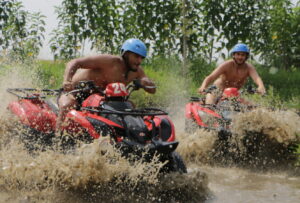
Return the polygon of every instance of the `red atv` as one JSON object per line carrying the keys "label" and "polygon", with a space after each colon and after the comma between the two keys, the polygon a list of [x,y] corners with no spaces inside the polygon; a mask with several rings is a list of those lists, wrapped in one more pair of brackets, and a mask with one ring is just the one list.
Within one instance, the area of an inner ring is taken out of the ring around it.
{"label": "red atv", "polygon": [[[191,97],[190,103],[186,104],[185,111],[185,128],[186,132],[191,133],[197,128],[202,128],[210,130],[214,130],[218,132],[220,136],[226,136],[231,134],[230,130],[230,126],[232,119],[233,115],[239,112],[244,112],[249,110],[254,106],[240,97],[240,93],[237,88],[226,88],[223,92],[222,96],[218,98],[215,105],[211,105],[205,104],[205,98]],[[217,88],[213,86],[205,91],[205,92],[209,93]],[[250,93],[254,93],[251,87],[246,90]]]}
{"label": "red atv", "polygon": [[[179,144],[175,139],[175,130],[172,122],[165,111],[155,108],[145,108],[139,109],[135,108],[132,102],[128,100],[132,91],[140,88],[140,83],[137,81],[127,87],[122,83],[109,83],[104,91],[94,85],[93,81],[84,81],[79,83],[77,88],[69,93],[79,96],[84,96],[79,108],[71,110],[66,116],[67,125],[63,129],[68,138],[60,140],[66,148],[74,146],[78,140],[88,143],[102,136],[109,136],[112,144],[119,149],[124,156],[134,153],[138,157],[143,157],[146,161],[150,161],[154,154],[159,154],[162,162],[168,161],[163,170],[168,172],[173,171],[186,172],[186,167],[181,157],[175,150]],[[23,127],[27,130],[25,134],[21,132],[21,138],[25,145],[30,150],[36,150],[36,143],[42,150],[54,144],[54,134],[58,108],[56,102],[49,100],[48,95],[58,95],[61,90],[41,89],[43,90],[24,88],[7,89],[7,91],[17,96],[18,100],[10,103],[8,108],[18,119]],[[147,152],[147,156],[143,156],[144,152]]]}

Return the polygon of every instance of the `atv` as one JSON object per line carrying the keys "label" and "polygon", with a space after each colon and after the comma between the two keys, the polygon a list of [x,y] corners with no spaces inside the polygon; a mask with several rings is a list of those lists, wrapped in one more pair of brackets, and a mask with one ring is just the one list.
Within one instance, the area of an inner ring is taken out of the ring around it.
{"label": "atv", "polygon": [[[126,157],[132,157],[133,153],[137,159],[142,158],[146,161],[151,161],[154,155],[159,155],[161,162],[167,162],[162,170],[164,172],[170,172],[175,171],[186,173],[186,167],[180,155],[175,151],[179,143],[175,139],[175,130],[172,122],[165,111],[157,108],[136,108],[129,98],[132,92],[142,87],[139,81],[135,80],[134,82],[126,87],[123,83],[114,83],[108,84],[104,91],[94,85],[93,81],[81,81],[74,90],[67,94],[80,95],[88,95],[86,99],[82,99],[78,108],[70,110],[66,116],[65,125],[62,127],[63,135],[60,140],[63,148],[68,149],[74,147],[79,142],[90,143],[101,137],[109,137],[110,143]],[[53,96],[58,97],[62,90],[25,88],[13,88],[6,91],[18,97],[18,101],[9,102],[8,109],[15,116],[27,133],[21,133],[21,139],[24,143],[27,149],[31,151],[38,149],[44,150],[52,147],[57,139],[55,135],[55,126],[58,113],[58,109],[57,102],[53,101]]]}
{"label": "atv", "polygon": [[[288,136],[284,129],[281,131],[278,125],[274,125],[278,122],[271,123],[265,127],[259,126],[257,130],[255,126],[249,126],[256,123],[249,120],[249,123],[245,123],[245,128],[248,124],[250,129],[243,129],[238,133],[233,130],[233,118],[238,114],[250,113],[253,112],[257,115],[264,115],[260,113],[252,111],[260,107],[244,99],[241,95],[246,93],[251,94],[257,93],[251,86],[244,90],[238,91],[238,88],[228,88],[224,89],[221,96],[217,100],[216,104],[212,105],[205,104],[205,98],[192,97],[190,102],[186,104],[185,113],[185,130],[189,135],[199,128],[217,133],[217,138],[214,143],[210,156],[214,163],[223,164],[237,164],[240,166],[252,167],[264,169],[269,167],[271,168],[285,166],[289,167],[297,162],[298,157],[297,150],[299,143],[297,136]],[[266,110],[275,112],[274,107],[264,107]],[[210,93],[212,88],[205,91]],[[263,120],[263,117],[258,118]]]}
{"label": "atv", "polygon": [[[190,101],[185,107],[185,131],[189,133],[194,132],[196,128],[201,128],[218,132],[218,135],[222,137],[225,136],[231,135],[230,128],[231,122],[234,115],[240,112],[245,112],[255,108],[255,106],[241,97],[239,92],[237,88],[225,88],[221,96],[217,99],[216,104],[211,105],[209,104],[205,104],[205,98],[191,97]],[[206,94],[212,92],[217,87],[213,86],[206,90],[205,89]],[[247,89],[247,93],[253,93],[255,92],[251,87]]]}

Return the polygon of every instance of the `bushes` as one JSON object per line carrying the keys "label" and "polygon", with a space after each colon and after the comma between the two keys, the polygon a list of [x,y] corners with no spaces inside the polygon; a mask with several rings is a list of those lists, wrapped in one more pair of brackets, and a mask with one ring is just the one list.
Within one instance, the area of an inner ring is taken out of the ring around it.
{"label": "bushes", "polygon": [[41,81],[42,85],[46,88],[60,88],[62,84],[63,76],[65,68],[65,63],[62,61],[55,61],[40,60],[37,64],[37,70],[38,74],[41,78]]}
{"label": "bushes", "polygon": [[256,65],[257,69],[263,80],[267,89],[272,90],[272,94],[277,95],[280,99],[281,101],[286,102],[291,102],[295,104],[300,108],[300,103],[299,99],[300,95],[300,90],[299,86],[300,82],[300,71],[296,69],[295,69],[291,71],[285,71],[281,69],[278,69],[274,67],[262,67],[262,65]]}
{"label": "bushes", "polygon": [[[157,85],[157,91],[154,96],[143,91],[134,92],[131,99],[139,106],[156,106],[167,107],[171,105],[183,105],[188,100],[190,96],[199,96],[196,91],[202,82],[205,76],[209,74],[216,66],[216,63],[210,64],[206,63],[203,59],[197,58],[189,63],[189,73],[185,78],[181,73],[182,64],[179,59],[175,57],[168,58],[156,57],[157,58],[149,59],[144,62],[143,66],[146,73]],[[295,69],[291,72],[287,72],[283,70],[278,70],[274,68],[267,68],[261,65],[255,65],[265,84],[269,95],[264,99],[279,103],[283,102],[290,107],[300,108],[300,88],[298,87],[300,83],[300,71]],[[65,63],[61,61],[38,61],[37,69],[43,85],[48,88],[57,88],[61,87],[63,75],[65,67]],[[254,83],[250,80],[251,83]]]}

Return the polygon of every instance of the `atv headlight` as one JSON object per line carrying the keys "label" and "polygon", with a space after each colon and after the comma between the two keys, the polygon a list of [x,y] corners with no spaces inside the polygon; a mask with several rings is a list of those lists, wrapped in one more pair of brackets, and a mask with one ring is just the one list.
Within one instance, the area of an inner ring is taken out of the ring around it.
{"label": "atv headlight", "polygon": [[208,125],[213,125],[217,120],[215,116],[214,118],[214,116],[203,111],[198,110],[198,114],[203,122]]}

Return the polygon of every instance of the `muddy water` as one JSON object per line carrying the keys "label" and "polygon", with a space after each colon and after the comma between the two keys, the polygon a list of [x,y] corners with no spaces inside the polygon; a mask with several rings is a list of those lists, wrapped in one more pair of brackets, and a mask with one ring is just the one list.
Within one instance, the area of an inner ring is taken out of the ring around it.
{"label": "muddy water", "polygon": [[[300,118],[294,111],[269,111],[266,109],[260,109],[245,114],[237,115],[233,122],[233,138],[226,140],[226,148],[223,141],[219,141],[217,133],[203,130],[198,130],[190,135],[180,131],[177,136],[181,142],[178,149],[188,164],[190,171],[202,171],[206,173],[208,177],[208,187],[212,190],[213,196],[208,202],[299,202],[300,198],[300,167],[296,167],[295,163],[299,157],[290,150],[294,143],[299,143],[300,127]],[[260,142],[259,146],[254,144]]]}
{"label": "muddy water", "polygon": [[[65,154],[55,151],[46,151],[31,155],[18,140],[15,133],[11,129],[15,126],[2,107],[1,111],[0,132],[0,202],[132,202],[299,202],[300,196],[300,173],[294,165],[295,159],[287,149],[290,145],[299,141],[297,136],[300,124],[299,118],[293,112],[287,111],[270,112],[263,109],[247,114],[239,115],[235,118],[233,127],[234,135],[232,139],[227,140],[229,144],[224,147],[223,143],[219,141],[216,133],[199,130],[191,134],[184,133],[183,113],[176,109],[177,114],[172,114],[172,118],[175,122],[178,139],[180,143],[178,151],[183,157],[188,167],[188,174],[171,174],[163,176],[159,175],[158,171],[162,164],[156,161],[147,164],[139,162],[129,163],[110,147],[105,140],[97,140],[94,144],[80,146],[77,150],[69,154]],[[35,86],[22,74],[18,75],[20,71],[16,71],[12,74],[17,76],[18,80],[7,76],[2,80],[0,88],[4,106],[14,98],[4,93],[7,87],[30,87]],[[263,145],[253,145],[258,138]]]}
{"label": "muddy water", "polygon": [[197,170],[202,170],[208,175],[209,187],[212,191],[214,195],[208,202],[212,202],[233,203],[231,202],[250,203],[259,202],[264,203],[273,202],[271,203],[279,202],[294,203],[299,202],[300,198],[300,178],[284,173],[252,172],[248,170],[244,170],[239,168],[228,168],[212,167],[204,166],[199,168],[199,166],[191,166],[192,169]]}
{"label": "muddy water", "polygon": [[200,202],[204,200],[209,193],[207,177],[202,171],[195,171],[185,175],[176,174],[162,175],[158,175],[158,171],[163,164],[154,160],[150,163],[142,163],[138,161],[131,163],[124,159],[104,140],[98,140],[92,144],[80,146],[76,151],[69,154],[64,154],[54,151],[48,151],[33,155],[27,153],[22,146],[15,141],[9,142],[7,146],[2,146],[0,154],[0,202],[34,201],[51,202],[152,202],[172,200],[175,201],[187,201],[192,197],[196,202]]}

